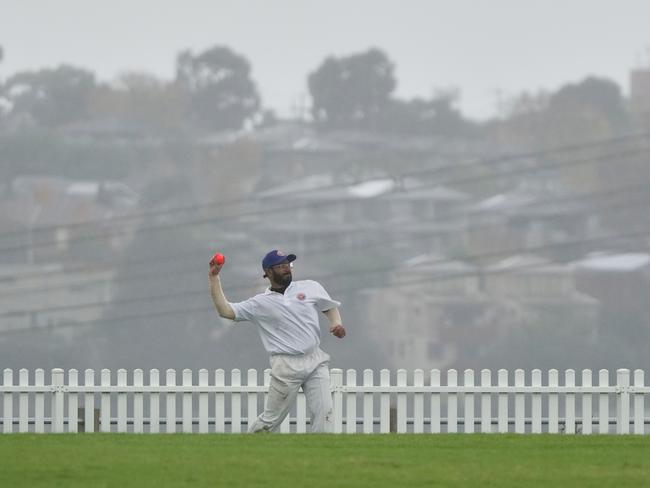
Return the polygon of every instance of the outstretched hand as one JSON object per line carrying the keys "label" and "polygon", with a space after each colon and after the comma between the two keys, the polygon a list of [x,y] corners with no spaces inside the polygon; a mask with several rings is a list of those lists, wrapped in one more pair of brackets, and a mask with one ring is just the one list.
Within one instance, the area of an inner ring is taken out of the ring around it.
{"label": "outstretched hand", "polygon": [[222,262],[222,264],[218,264],[214,261],[210,261],[209,266],[209,275],[210,277],[217,276],[224,265]]}
{"label": "outstretched hand", "polygon": [[346,334],[346,330],[345,329],[342,325],[338,324],[337,325],[331,326],[330,329],[330,333],[336,337],[339,338],[344,338]]}

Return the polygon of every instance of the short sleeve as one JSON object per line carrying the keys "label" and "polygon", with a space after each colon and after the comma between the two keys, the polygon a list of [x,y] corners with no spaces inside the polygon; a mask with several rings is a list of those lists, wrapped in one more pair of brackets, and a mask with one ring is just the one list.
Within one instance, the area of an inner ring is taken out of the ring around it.
{"label": "short sleeve", "polygon": [[315,303],[316,307],[320,312],[324,312],[331,309],[339,307],[341,303],[337,301],[332,299],[328,293],[320,283],[313,281],[313,285],[316,293],[316,298]]}
{"label": "short sleeve", "polygon": [[254,298],[250,298],[244,301],[236,303],[230,303],[230,305],[233,310],[235,314],[235,318],[233,319],[235,322],[248,321],[252,320],[255,314],[255,310],[256,306]]}

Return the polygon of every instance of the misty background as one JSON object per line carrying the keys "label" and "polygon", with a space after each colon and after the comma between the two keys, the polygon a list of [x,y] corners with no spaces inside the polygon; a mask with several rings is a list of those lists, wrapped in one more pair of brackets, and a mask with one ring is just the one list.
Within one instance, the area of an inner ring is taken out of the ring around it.
{"label": "misty background", "polygon": [[338,368],[650,368],[650,224],[647,208],[650,198],[650,34],[641,23],[650,6],[640,2],[573,2],[561,9],[505,0],[472,7],[469,2],[414,2],[409,11],[392,2],[252,2],[137,3],[65,2],[0,3],[0,368],[265,368],[269,363],[254,326],[220,320],[213,308],[208,289],[208,260],[216,250],[227,255],[221,278],[229,301],[239,301],[264,290],[260,259],[271,248],[297,253],[293,279],[317,279],[341,305],[348,336],[342,342],[323,332],[323,346]]}

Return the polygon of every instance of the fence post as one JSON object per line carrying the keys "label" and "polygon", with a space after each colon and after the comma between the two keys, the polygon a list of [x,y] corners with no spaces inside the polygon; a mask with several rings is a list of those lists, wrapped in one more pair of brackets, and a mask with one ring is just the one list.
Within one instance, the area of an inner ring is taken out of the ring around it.
{"label": "fence post", "polygon": [[618,391],[617,396],[617,434],[629,434],[630,408],[629,388],[630,384],[630,369],[617,369],[617,387]]}
{"label": "fence post", "polygon": [[[142,392],[136,391],[133,398],[133,414],[134,418],[133,431],[135,433],[144,433],[144,397]],[[143,387],[144,381],[144,373],[142,369],[135,369],[133,375],[133,383],[135,387]]]}
{"label": "fence post", "polygon": [[407,394],[399,391],[399,387],[403,387],[407,386],[407,371],[404,369],[398,369],[397,374],[397,385],[398,389],[397,398],[397,416],[396,429],[397,433],[406,433],[407,419]]}
{"label": "fence post", "polygon": [[[582,434],[588,435],[592,433],[592,393],[582,393]],[[582,387],[592,387],[592,372],[588,369],[584,369],[582,372]]]}
{"label": "fence post", "polygon": [[[380,395],[380,433],[390,433],[390,392],[382,392]],[[390,387],[390,372],[387,368],[380,371],[380,387]]]}
{"label": "fence post", "polygon": [[[165,433],[176,433],[176,396],[175,389],[171,389],[174,390],[166,393],[166,413],[165,417],[166,419],[165,426],[166,426]],[[166,386],[176,387],[176,370],[171,368],[166,370]]]}
{"label": "fence post", "polygon": [[57,433],[62,433],[64,424],[64,393],[63,389],[64,381],[64,370],[59,368],[54,368],[51,373],[52,377],[53,394],[52,409],[52,432]]}
{"label": "fence post", "polygon": [[[182,429],[183,433],[192,433],[193,429],[193,396],[192,392],[183,392],[182,409],[183,409],[182,416]],[[192,387],[192,370],[188,369],[184,369],[182,373],[182,383],[184,387]]]}
{"label": "fence post", "polygon": [[[441,394],[436,392],[431,394],[431,402],[430,400],[431,408],[431,433],[441,433],[441,400],[440,402]],[[440,387],[440,369],[432,369],[430,372],[430,385],[433,387]]]}
{"label": "fence post", "polygon": [[[599,434],[607,434],[609,431],[609,393],[601,393],[599,396]],[[605,369],[601,369],[599,372],[599,386],[604,386],[605,387],[609,386],[609,372]]]}
{"label": "fence post", "polygon": [[[575,408],[575,393],[567,392],[565,399],[565,434],[576,434]],[[575,388],[575,372],[572,368],[565,371],[565,386],[571,388]]]}
{"label": "fence post", "polygon": [[342,369],[336,368],[331,370],[331,384],[334,389],[333,396],[333,433],[342,433],[342,393],[340,388],[342,385],[343,373]]}
{"label": "fence post", "polygon": [[[644,395],[641,391],[634,394],[634,434],[644,434],[644,418],[645,414],[644,403]],[[644,371],[640,369],[634,370],[634,387],[644,387]]]}
{"label": "fence post", "polygon": [[[515,432],[520,434],[525,433],[525,393],[516,392],[515,395],[515,409],[514,413],[515,417]],[[515,369],[515,387],[525,387],[525,373],[523,369]]]}
{"label": "fence post", "polygon": [[[127,430],[127,392],[117,392],[117,433],[125,433]],[[117,387],[123,387],[127,385],[127,370],[120,368],[117,372]]]}
{"label": "fence post", "polygon": [[[458,433],[458,393],[454,392],[449,392],[447,396],[447,433]],[[447,373],[447,386],[452,387],[458,387],[458,377],[456,369],[450,369]]]}
{"label": "fence post", "polygon": [[[150,411],[149,416],[150,418],[149,433],[160,433],[160,393],[156,392],[151,392],[149,396],[149,407]],[[159,370],[154,368],[149,371],[149,385],[152,387],[159,387],[160,383],[160,374]]]}
{"label": "fence post", "polygon": [[[356,391],[351,391],[346,394],[346,433],[352,434],[357,432],[357,416]],[[357,381],[356,370],[352,369],[348,369],[346,373],[346,386],[353,388],[357,386]]]}
{"label": "fence post", "polygon": [[[491,424],[492,420],[491,415],[491,393],[481,393],[481,433],[491,433],[492,429]],[[491,371],[488,369],[481,369],[481,387],[491,387]]]}
{"label": "fence post", "polygon": [[[557,391],[549,393],[548,398],[548,433],[559,433],[559,424],[558,395]],[[548,373],[548,386],[552,388],[557,388],[559,384],[558,377],[558,370],[552,368]]]}
{"label": "fence post", "polygon": [[[498,433],[508,433],[508,393],[499,393],[498,396]],[[505,369],[498,369],[498,387],[508,387],[508,371]]]}
{"label": "fence post", "polygon": [[[79,412],[78,403],[79,394],[76,392],[72,392],[68,394],[68,432],[77,434],[79,425]],[[76,387],[78,386],[78,371],[75,369],[70,369],[68,373],[68,382],[69,386]]]}
{"label": "fence post", "polygon": [[111,373],[109,369],[101,369],[101,386],[102,388],[100,404],[100,414],[101,418],[100,427],[100,432],[111,432],[111,422],[110,413],[111,409],[110,394],[110,382]]}
{"label": "fence post", "polygon": [[[13,430],[13,392],[5,392],[3,395],[3,433],[11,433]],[[13,370],[9,368],[5,368],[3,376],[3,386],[13,386]]]}
{"label": "fence post", "polygon": [[[19,432],[24,433],[28,432],[29,406],[29,393],[25,392],[21,392],[19,395]],[[19,384],[22,386],[29,386],[29,371],[23,368],[19,372]]]}
{"label": "fence post", "polygon": [[[424,433],[424,393],[414,393],[414,424],[413,433]],[[422,369],[416,369],[414,372],[414,386],[419,387],[424,387],[424,373]]]}
{"label": "fence post", "polygon": [[[234,391],[231,394],[231,433],[241,433],[241,393]],[[231,386],[236,387],[241,387],[241,372],[238,368],[231,371]],[[283,422],[283,424],[285,423],[289,416],[287,416]],[[281,433],[283,430],[281,424]]]}
{"label": "fence post", "polygon": [[35,393],[35,433],[44,433],[44,423],[45,411],[44,407],[45,401],[44,384],[45,376],[43,368],[38,368],[35,372],[35,386],[41,387],[41,390]]}
{"label": "fence post", "polygon": [[[225,392],[215,392],[215,433],[225,433]],[[217,369],[215,372],[215,386],[222,387],[225,385],[225,373],[223,369]],[[265,380],[264,386],[268,386],[268,384]]]}
{"label": "fence post", "polygon": [[[542,394],[538,392],[532,392],[531,409],[532,416],[531,431],[534,434],[538,434],[542,433]],[[533,369],[531,376],[531,383],[532,387],[542,387],[542,373],[540,369]]]}
{"label": "fence post", "polygon": [[[464,433],[474,433],[474,400],[475,396],[474,393],[466,392],[464,400]],[[474,387],[474,371],[470,369],[466,369],[464,373],[464,387]]]}
{"label": "fence post", "polygon": [[[88,433],[96,432],[98,430],[95,425],[94,416],[94,392],[86,392],[84,395],[84,413],[83,432]],[[94,369],[86,369],[84,373],[84,386],[94,386]]]}
{"label": "fence post", "polygon": [[[373,393],[369,393],[365,392],[363,395],[364,408],[363,406],[363,432],[367,434],[373,432],[374,428],[374,416]],[[374,386],[374,375],[373,371],[365,368],[363,376],[363,386]]]}
{"label": "fence post", "polygon": [[[207,392],[199,392],[199,433],[208,433],[208,401],[209,401]],[[208,387],[208,369],[199,369],[199,387]],[[249,426],[251,425],[252,421],[250,417],[250,406],[249,408]],[[249,385],[250,383],[250,370],[249,372]]]}

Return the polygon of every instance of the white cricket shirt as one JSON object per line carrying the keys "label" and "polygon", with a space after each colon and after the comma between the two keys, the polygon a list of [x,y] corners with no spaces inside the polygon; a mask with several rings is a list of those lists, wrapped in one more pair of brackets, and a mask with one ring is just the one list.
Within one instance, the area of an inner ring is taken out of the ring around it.
{"label": "white cricket shirt", "polygon": [[268,290],[242,302],[230,304],[235,314],[234,322],[249,321],[258,326],[258,330],[265,349],[271,354],[288,354],[295,355],[309,353],[320,344],[320,336],[319,313],[340,306],[340,302],[331,299],[328,293],[318,282],[311,280],[291,281],[284,294]]}

